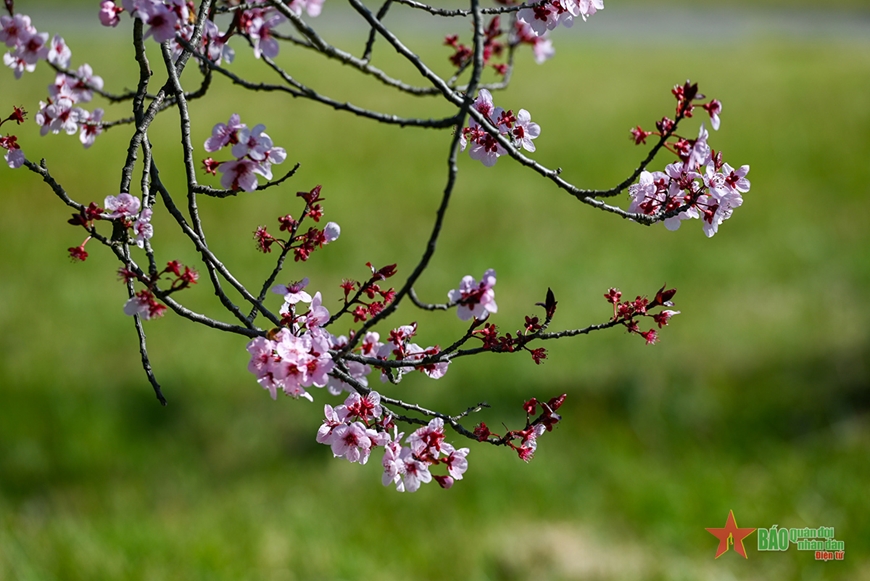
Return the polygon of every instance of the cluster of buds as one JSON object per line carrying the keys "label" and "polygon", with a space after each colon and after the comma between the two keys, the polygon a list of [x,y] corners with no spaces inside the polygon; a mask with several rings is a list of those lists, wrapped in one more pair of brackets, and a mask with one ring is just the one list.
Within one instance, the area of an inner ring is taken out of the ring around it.
{"label": "cluster of buds", "polygon": [[317,185],[309,192],[298,192],[297,196],[305,200],[306,206],[299,220],[295,220],[290,214],[278,218],[280,232],[287,232],[287,239],[276,238],[268,232],[266,226],[259,226],[254,234],[258,250],[264,253],[271,252],[272,246],[276,244],[285,251],[292,250],[294,254],[294,261],[307,261],[313,251],[338,239],[341,232],[340,226],[334,222],[328,222],[322,229],[311,227],[303,233],[299,233],[299,227],[306,218],[312,218],[315,222],[319,222],[324,212],[321,203],[324,199],[320,197],[321,186]]}
{"label": "cluster of buds", "polygon": [[94,233],[94,223],[99,220],[112,220],[132,236],[128,241],[142,248],[147,240],[151,239],[153,235],[153,227],[151,223],[152,209],[147,207],[142,209],[140,199],[128,193],[122,193],[117,196],[107,196],[104,201],[105,210],[92,201],[87,207],[83,207],[68,220],[69,224],[82,227],[90,234],[80,246],[67,249],[72,259],[83,261],[89,256],[84,247]]}
{"label": "cluster of buds", "polygon": [[215,152],[225,147],[231,146],[231,153],[236,159],[232,161],[220,162],[209,157],[202,162],[206,172],[215,175],[218,171],[222,173],[221,183],[224,188],[235,191],[242,190],[250,192],[257,189],[258,183],[256,175],[261,175],[268,180],[272,179],[271,164],[280,164],[287,158],[284,148],[274,146],[270,137],[264,131],[266,126],[259,124],[252,129],[241,123],[239,114],[232,114],[227,124],[219,123],[214,126],[211,136],[205,142],[204,147],[207,152]]}
{"label": "cluster of buds", "polygon": [[[344,293],[344,299],[345,309],[349,309],[355,305],[357,306],[351,311],[354,317],[354,322],[361,322],[378,315],[389,304],[395,299],[396,293],[395,289],[391,287],[385,290],[378,283],[395,275],[397,271],[395,263],[376,269],[370,262],[366,264],[373,274],[365,283],[351,279],[344,279],[340,285]],[[351,293],[355,293],[351,298]],[[367,303],[364,297],[368,299]]]}
{"label": "cluster of buds", "polygon": [[[0,147],[6,150],[4,158],[10,168],[15,169],[19,167],[23,164],[25,157],[17,141],[17,135],[8,135],[4,136],[0,135]],[[22,108],[18,107],[13,107],[13,113],[0,121],[0,126],[9,121],[15,121],[17,125],[23,123],[27,112]]]}
{"label": "cluster of buds", "polygon": [[[496,40],[505,33],[501,28],[499,16],[494,16],[489,23],[484,31],[482,56],[484,66],[491,66],[499,75],[505,75],[509,66],[505,63],[493,63],[493,59],[503,56],[505,52],[505,43]],[[449,58],[450,62],[461,71],[471,63],[474,53],[472,48],[459,42],[458,34],[446,36],[444,44],[453,48],[454,52]]]}
{"label": "cluster of buds", "polygon": [[[60,36],[56,35],[49,41],[49,33],[39,32],[33,27],[29,15],[14,14],[10,16],[0,16],[0,40],[14,49],[4,55],[4,64],[14,70],[15,78],[21,78],[24,72],[33,72],[38,62],[43,59],[58,70],[54,83],[48,86],[49,96],[45,102],[40,102],[40,107],[35,116],[35,121],[41,128],[41,134],[65,132],[71,135],[80,131],[80,141],[87,148],[93,144],[96,136],[102,132],[102,108],[90,112],[74,105],[92,100],[94,90],[102,90],[104,80],[94,75],[90,66],[84,63],[75,71],[68,71],[71,57],[71,50]],[[20,148],[3,146],[8,150]]]}
{"label": "cluster of buds", "polygon": [[[522,108],[515,116],[511,110],[506,111],[500,107],[494,107],[491,93],[485,89],[480,89],[478,96],[472,106],[493,127],[515,147],[521,147],[527,151],[534,152],[536,148],[532,140],[536,139],[540,134],[540,126],[532,122],[529,112]],[[461,130],[460,142],[462,151],[471,143],[469,154],[471,158],[482,162],[485,166],[490,167],[495,164],[499,156],[504,155],[506,151],[489,131],[478,123],[474,118],[469,118],[469,125]]]}
{"label": "cluster of buds", "polygon": [[620,323],[625,326],[629,333],[637,334],[644,338],[648,344],[655,344],[658,340],[657,330],[653,328],[642,332],[635,317],[651,317],[659,329],[667,325],[671,317],[681,312],[667,309],[654,313],[649,312],[658,307],[670,307],[674,306],[672,299],[677,289],[666,289],[664,285],[656,294],[655,298],[651,301],[645,297],[638,296],[633,300],[621,301],[622,293],[617,289],[611,288],[604,295],[605,300],[613,305],[613,316],[611,320]]}
{"label": "cluster of buds", "polygon": [[[502,436],[491,431],[483,421],[475,427],[473,432],[478,441],[489,441],[493,443],[506,445],[518,453],[519,458],[528,463],[532,459],[537,448],[537,439],[546,432],[552,431],[554,426],[563,418],[556,412],[565,401],[567,393],[551,398],[547,403],[539,402],[535,397],[523,403],[523,407],[526,414],[526,426],[520,430],[511,430]],[[539,405],[541,409],[541,414],[535,417]]]}
{"label": "cluster of buds", "polygon": [[164,269],[149,276],[139,275],[124,266],[118,270],[120,279],[128,284],[135,280],[145,284],[146,288],[135,293],[125,304],[123,310],[126,315],[131,316],[137,315],[146,320],[161,317],[165,312],[167,307],[156,300],[155,292],[158,283],[164,275],[170,275],[172,279],[169,288],[161,292],[162,296],[167,296],[173,293],[187,288],[198,281],[198,275],[197,271],[183,265],[178,261],[170,261]]}
{"label": "cluster of buds", "polygon": [[[663,172],[641,172],[638,183],[629,187],[629,194],[632,200],[628,211],[664,218],[665,227],[672,231],[679,228],[683,220],[700,219],[706,236],[711,237],[718,231],[718,227],[743,203],[742,195],[750,190],[750,183],[746,176],[750,168],[746,164],[736,169],[723,161],[722,154],[711,149],[707,142],[709,136],[703,124],[696,139],[688,139],[673,133],[679,120],[692,115],[696,100],[706,99],[698,90],[698,86],[687,81],[684,85],[676,85],[672,92],[677,100],[677,121],[665,118],[658,122],[656,132],[645,131],[639,126],[631,130],[633,140],[638,144],[644,143],[649,135],[673,136],[675,141],[665,143],[666,147],[678,156],[679,161],[668,165]],[[714,99],[700,105],[710,116],[713,129],[719,129],[722,103]]]}
{"label": "cluster of buds", "polygon": [[495,324],[487,323],[482,328],[474,330],[471,334],[482,341],[482,345],[484,349],[495,352],[514,352],[520,350],[525,350],[530,354],[534,362],[539,365],[547,356],[546,348],[529,348],[527,344],[548,326],[554,316],[557,303],[552,289],[548,289],[545,303],[536,303],[545,309],[545,318],[543,322],[536,316],[526,316],[522,329],[517,330],[515,334],[507,333],[500,336],[498,328]]}

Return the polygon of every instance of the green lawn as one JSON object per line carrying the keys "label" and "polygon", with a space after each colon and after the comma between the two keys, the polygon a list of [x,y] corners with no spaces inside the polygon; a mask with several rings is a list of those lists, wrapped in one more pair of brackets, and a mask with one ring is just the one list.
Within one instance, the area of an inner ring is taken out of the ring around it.
{"label": "green lawn", "polygon": [[[459,183],[437,254],[417,290],[424,300],[441,301],[463,275],[498,270],[496,324],[515,328],[551,286],[559,302],[555,329],[606,321],[609,310],[601,295],[612,285],[630,294],[652,293],[664,282],[677,288],[677,316],[654,348],[618,330],[548,345],[551,357],[540,368],[524,355],[458,360],[442,381],[413,376],[383,391],[454,413],[485,399],[494,406],[478,417],[493,426],[518,421],[521,400],[568,392],[560,428],[542,438],[536,458],[527,466],[508,450],[473,445],[466,479],[447,492],[432,485],[404,496],[381,486],[379,455],[363,468],[337,459],[314,439],[324,401],[271,400],[246,371],[245,341],[170,317],[146,323],[152,359],[170,405],[161,409],[141,371],[132,322],[120,311],[126,296],[110,256],[93,244],[89,261],[71,265],[65,249],[81,242],[80,232],[65,223],[69,213],[34,174],[0,168],[0,329],[0,579],[505,579],[870,579],[864,548],[869,544],[870,360],[870,231],[865,224],[870,206],[865,170],[870,152],[870,43],[853,40],[719,42],[684,50],[663,42],[582,41],[564,29],[557,37],[557,57],[541,67],[522,54],[510,89],[494,97],[499,106],[528,109],[543,129],[535,158],[583,187],[608,187],[626,175],[646,152],[629,143],[628,127],[651,124],[674,107],[669,88],[689,77],[724,104],[722,128],[710,141],[733,165],[752,164],[747,201],[711,240],[692,222],[674,233],[629,223],[584,206],[504,158],[491,170],[463,155]],[[201,202],[211,246],[240,278],[257,286],[274,259],[257,253],[250,233],[261,223],[277,228],[276,216],[301,210],[293,193],[323,183],[327,219],[341,223],[342,239],[287,271],[287,280],[309,276],[331,306],[337,304],[341,278],[365,276],[365,262],[396,263],[406,276],[422,252],[443,185],[449,133],[387,127],[278,96],[241,94],[220,79],[194,112],[194,143],[203,143],[213,125],[237,110],[248,125],[260,122],[302,170],[280,190]],[[40,137],[32,121],[18,133],[28,158],[45,157],[55,177],[82,203],[116,194],[129,128],[111,129],[87,152],[67,135]],[[806,552],[760,553],[749,536],[747,562],[730,552],[715,561],[716,540],[703,529],[722,526],[730,509],[741,527],[834,527],[847,549],[845,562],[818,563]],[[428,101],[405,99],[331,64],[285,47],[280,58],[299,79],[334,97],[401,114],[435,116]],[[132,51],[121,27],[102,38],[64,30],[76,63],[90,62],[113,90],[135,86]],[[164,179],[175,190],[183,184],[174,111],[160,116],[151,133]],[[394,322],[419,321],[421,343],[447,345],[466,328],[452,315],[422,313],[405,304]],[[23,103],[34,114],[52,76],[43,67],[19,83],[3,70],[0,109]],[[154,218],[159,260],[197,261],[159,209]],[[200,310],[222,316],[205,280],[179,297]],[[252,78],[266,77],[238,44],[240,59],[232,68]],[[409,74],[378,44],[384,68]],[[426,49],[441,67],[448,49]],[[123,107],[108,108],[108,119],[129,114]],[[196,85],[192,67],[183,80]],[[413,44],[439,43],[421,36]]]}

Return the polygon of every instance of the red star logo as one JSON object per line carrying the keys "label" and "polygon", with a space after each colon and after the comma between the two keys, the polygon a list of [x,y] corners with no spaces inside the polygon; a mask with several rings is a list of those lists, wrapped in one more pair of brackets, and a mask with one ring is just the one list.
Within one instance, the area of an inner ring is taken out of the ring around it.
{"label": "red star logo", "polygon": [[708,532],[717,537],[720,541],[716,554],[716,559],[729,550],[729,544],[733,545],[736,552],[745,558],[748,558],[743,543],[744,538],[756,530],[755,528],[738,528],[734,518],[733,511],[729,511],[725,527],[721,528],[705,528]]}

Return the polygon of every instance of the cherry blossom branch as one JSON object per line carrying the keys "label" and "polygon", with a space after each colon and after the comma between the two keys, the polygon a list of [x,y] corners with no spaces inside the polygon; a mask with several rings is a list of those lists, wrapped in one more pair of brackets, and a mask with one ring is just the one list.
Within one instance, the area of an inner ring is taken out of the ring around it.
{"label": "cherry blossom branch", "polygon": [[[203,77],[201,85],[196,91],[185,93],[185,98],[189,101],[201,98],[205,96],[210,87],[211,81],[213,76],[211,70],[207,70],[206,74]],[[126,117],[115,120],[100,123],[99,127],[105,130],[122,125],[128,125],[136,122],[135,117]],[[158,114],[176,105],[176,98],[172,96],[165,99],[158,109]]]}
{"label": "cherry blossom branch", "polygon": [[[142,321],[161,316],[168,309],[193,322],[248,337],[249,369],[274,400],[278,393],[314,400],[305,387],[327,388],[333,394],[350,393],[342,406],[327,405],[317,441],[331,446],[334,456],[365,464],[372,449],[383,446],[384,483],[412,492],[432,478],[447,489],[466,472],[468,448],[456,448],[444,441],[444,424],[468,439],[511,448],[526,462],[535,454],[536,439],[562,419],[556,412],[566,397],[564,393],[545,402],[532,398],[524,403],[525,426],[496,435],[482,421],[470,431],[461,420],[488,406],[484,401],[454,416],[373,391],[366,377],[375,369],[386,383],[398,384],[406,373],[417,371],[435,380],[443,376],[458,356],[526,351],[537,365],[548,356],[544,347],[530,348],[532,342],[567,338],[619,326],[655,344],[658,331],[640,329],[640,317],[650,317],[661,329],[678,310],[648,311],[670,305],[675,289],[660,289],[654,299],[620,300],[622,293],[612,288],[603,296],[614,307],[611,320],[579,329],[549,332],[557,302],[548,288],[543,319],[528,314],[517,332],[501,334],[489,317],[498,311],[494,299],[495,271],[489,268],[479,282],[467,274],[443,304],[423,303],[413,289],[432,261],[457,184],[459,152],[471,144],[470,157],[491,167],[502,154],[548,179],[585,204],[646,225],[661,221],[670,229],[686,218],[702,218],[707,237],[743,202],[739,192],[748,191],[747,166],[734,170],[707,146],[704,127],[696,140],[679,136],[677,126],[692,113],[694,99],[705,99],[690,82],[673,88],[678,101],[675,121],[664,117],[655,130],[631,129],[636,145],[655,134],[659,138],[630,176],[608,190],[581,189],[563,178],[561,168],[550,169],[526,156],[541,131],[528,112],[496,108],[489,92],[509,85],[517,47],[531,45],[539,62],[553,53],[546,31],[603,9],[603,0],[555,0],[485,9],[472,0],[468,10],[443,10],[412,0],[384,0],[375,13],[359,0],[348,1],[369,28],[361,59],[327,42],[301,15],[318,16],[323,0],[269,0],[219,7],[211,0],[201,1],[195,19],[192,4],[171,0],[131,0],[124,6],[133,19],[133,42],[140,75],[136,91],[117,96],[106,91],[87,65],[69,71],[70,52],[58,35],[46,48],[47,33],[37,33],[26,17],[2,18],[0,39],[16,49],[4,59],[18,77],[32,69],[32,60],[45,59],[75,88],[56,81],[36,118],[44,133],[82,129],[80,140],[87,148],[102,130],[129,122],[134,124],[121,174],[121,194],[107,196],[103,207],[76,203],[48,171],[44,159],[38,165],[26,159],[14,134],[0,138],[9,167],[24,166],[41,177],[61,200],[77,212],[67,221],[88,233],[82,245],[68,249],[73,259],[86,260],[85,244],[91,239],[108,248],[122,264],[119,272],[129,292],[123,311],[134,318],[143,368],[159,401],[167,403],[152,370]],[[215,125],[203,148],[209,153],[228,148],[232,161],[203,160],[204,171],[221,177],[221,189],[198,183],[190,102],[207,94],[215,71],[247,91],[280,91],[384,124],[454,130],[446,154],[446,176],[430,233],[418,260],[398,289],[378,284],[396,274],[396,264],[375,268],[366,282],[343,278],[344,305],[331,316],[319,291],[313,297],[304,290],[309,279],[274,285],[291,251],[297,263],[338,238],[342,230],[335,222],[299,229],[306,217],[319,223],[324,214],[320,185],[296,194],[307,203],[298,221],[289,214],[278,218],[282,233],[275,237],[262,225],[254,232],[258,250],[268,253],[276,243],[282,249],[255,297],[210,250],[196,196],[203,195],[219,198],[275,187],[296,174],[299,164],[276,180],[271,166],[285,162],[287,150],[274,145],[261,123],[249,128],[235,112],[228,122]],[[276,60],[281,41],[317,52],[403,93],[441,98],[457,112],[441,119],[404,118],[335,100],[300,82]],[[383,23],[394,1],[442,17],[471,17],[473,49],[448,36],[454,75],[442,77]],[[214,294],[239,324],[220,321],[186,308],[175,295],[198,281],[198,273],[174,260],[159,268],[152,243],[151,218],[158,197],[205,264]],[[413,344],[417,323],[393,327],[382,340],[375,327],[394,315],[406,295],[417,308],[429,311],[455,310],[467,329],[446,348]],[[162,181],[148,131],[157,114],[176,107],[186,182],[186,214]],[[280,81],[273,84],[248,81],[220,64],[232,61],[231,37],[241,37]],[[418,87],[372,65],[374,46],[380,36],[426,81]],[[102,110],[86,111],[71,104],[89,101],[94,92],[113,102],[132,100],[132,118],[102,123]],[[149,35],[159,44],[168,79],[155,94],[148,90],[152,74],[144,48]],[[185,92],[181,78],[190,56],[198,60],[203,77],[198,91]],[[676,154],[682,163],[651,173],[645,170],[663,148]],[[101,3],[100,20],[107,26],[117,26],[122,8],[107,0]],[[350,312],[354,320],[346,338],[325,330]],[[137,156],[142,160],[141,199],[130,193]],[[604,202],[627,188],[632,201],[627,211]],[[285,298],[276,314],[264,305],[270,290]],[[133,244],[145,250],[147,272],[130,256]],[[215,14],[232,14],[232,21],[224,34],[212,19]],[[702,104],[718,130],[719,101]],[[483,84],[483,71],[491,67],[502,77],[500,82]],[[17,107],[0,123],[24,121],[24,108]],[[418,427],[402,443],[396,422]],[[112,236],[98,233],[97,221],[111,222]],[[273,327],[263,330],[253,324],[261,312]],[[272,29],[288,20],[296,32],[280,33]],[[498,16],[508,15],[507,41]],[[448,475],[429,474],[429,468],[445,467]],[[496,15],[484,26],[484,14]]]}
{"label": "cherry blossom branch", "polygon": [[292,23],[297,30],[310,44],[306,48],[311,48],[331,59],[337,60],[375,78],[385,84],[404,92],[415,95],[434,95],[438,92],[429,88],[412,86],[391,77],[378,68],[371,66],[365,58],[360,59],[347,52],[333,46],[327,42],[310,26],[299,16],[285,4],[279,0],[273,0],[272,5]]}
{"label": "cherry blossom branch", "polygon": [[455,306],[455,304],[448,303],[440,304],[430,304],[421,302],[417,296],[415,291],[412,287],[408,292],[408,296],[414,305],[423,310],[433,311],[438,310],[447,310]]}
{"label": "cherry blossom branch", "polygon": [[[211,265],[250,303],[254,306],[276,326],[280,326],[280,319],[276,316],[254,297],[246,289],[240,282],[236,280],[223,264],[202,242],[198,235],[189,225],[173,201],[171,195],[159,179],[159,173],[152,162],[152,173],[155,185],[167,209],[203,257],[204,262]],[[233,314],[249,328],[253,328],[250,322],[234,304],[230,309]]]}
{"label": "cherry blossom branch", "polygon": [[[407,403],[401,400],[380,395],[381,402],[401,408],[407,411],[412,411],[431,418],[438,418],[449,424],[457,433],[470,439],[477,440],[477,436],[462,425],[459,420],[480,408],[490,407],[484,403],[473,406],[458,416],[453,416],[425,408],[417,404]],[[367,395],[373,391],[360,383],[354,378],[338,369],[334,369],[330,375],[347,383],[360,395]],[[390,412],[394,419],[410,424],[425,425],[429,422],[417,418],[400,415]]]}
{"label": "cherry blossom branch", "polygon": [[[420,10],[427,12],[433,15],[445,17],[466,17],[473,14],[473,10],[455,9],[442,9],[436,8],[428,4],[411,0],[394,0],[398,3]],[[534,3],[525,3],[494,8],[485,8],[480,10],[480,14],[485,15],[509,14],[527,8],[532,8],[546,4],[547,0]]]}
{"label": "cherry blossom branch", "polygon": [[[196,184],[192,190],[196,193],[218,198],[232,197],[240,194],[239,190],[223,189],[214,188],[206,185]],[[293,167],[280,178],[268,181],[263,184],[256,187],[254,191],[262,191],[281,184],[292,176],[294,176],[300,167],[300,163],[296,163]]]}
{"label": "cherry blossom branch", "polygon": [[[205,56],[193,50],[193,55],[215,72],[219,73],[229,79],[235,84],[254,91],[275,92],[283,92],[295,97],[307,98],[321,103],[339,111],[345,111],[361,117],[368,118],[381,123],[403,127],[407,126],[442,129],[450,128],[456,125],[458,120],[455,116],[439,119],[406,118],[370,110],[346,102],[342,103],[320,94],[293,79],[285,71],[275,70],[290,86],[248,81],[233,73],[224,67],[212,62]],[[180,44],[190,49],[190,44],[179,38]]]}
{"label": "cherry blossom branch", "polygon": [[[371,59],[373,49],[377,36],[375,28],[370,28],[369,35],[361,59],[362,61],[367,62]],[[378,11],[376,16],[378,20],[383,20],[392,4],[393,0],[386,0]]]}
{"label": "cherry blossom branch", "polygon": [[[458,172],[457,160],[459,149],[461,133],[456,131],[453,137],[448,158],[448,175],[441,203],[436,213],[435,223],[424,253],[416,267],[394,299],[383,311],[366,322],[360,330],[348,343],[341,353],[347,353],[357,344],[360,338],[372,327],[395,311],[404,296],[408,294],[416,281],[423,272],[434,254]],[[418,58],[407,50],[391,33],[384,28],[358,0],[350,0],[351,4],[400,52],[415,63],[424,75],[434,76]],[[480,16],[478,0],[471,0],[474,16],[475,37],[474,50],[474,67],[469,85],[470,92],[474,92],[483,68],[483,48],[480,39],[483,33],[482,20]],[[471,109],[471,99],[463,101],[458,114],[459,120],[458,125],[462,126],[465,118]],[[435,77],[443,86],[443,81],[436,76]]]}
{"label": "cherry blossom branch", "polygon": [[161,387],[154,374],[147,351],[146,336],[142,324],[141,319],[139,315],[134,315],[134,322],[139,341],[139,347],[142,365],[149,382],[152,385],[155,395],[162,406],[167,406],[167,401],[162,392]]}
{"label": "cherry blossom branch", "polygon": [[[190,310],[173,299],[163,291],[156,288],[154,294],[178,315],[197,323],[219,330],[242,335],[251,338],[261,336],[262,332],[252,328],[245,328],[221,322]],[[79,211],[83,211],[85,206],[71,199],[64,188],[54,179],[47,168],[45,160],[41,160],[39,165],[25,159],[24,165],[31,171],[41,176],[43,180],[66,205]],[[113,251],[117,258],[140,277],[147,278],[144,273],[129,257],[125,257],[117,242],[107,239],[92,228],[87,231],[96,240]],[[157,176],[156,168],[152,166],[151,174],[154,178],[156,189],[165,191]]]}

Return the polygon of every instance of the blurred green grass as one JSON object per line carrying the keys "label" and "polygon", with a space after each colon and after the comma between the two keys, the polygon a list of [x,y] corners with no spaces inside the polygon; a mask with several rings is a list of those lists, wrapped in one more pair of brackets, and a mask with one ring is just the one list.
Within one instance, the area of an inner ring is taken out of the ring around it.
{"label": "blurred green grass", "polygon": [[[169,317],[147,323],[151,355],[171,406],[159,408],[140,370],[131,321],[119,312],[125,296],[108,255],[94,246],[88,262],[70,265],[63,250],[80,242],[79,232],[64,225],[68,212],[31,173],[3,170],[0,222],[0,398],[0,578],[20,579],[435,579],[717,579],[721,578],[870,579],[861,548],[870,543],[868,480],[868,249],[866,160],[870,151],[870,114],[866,106],[870,61],[866,40],[721,42],[678,52],[668,45],[576,40],[562,33],[556,58],[540,67],[521,57],[513,86],[495,98],[505,108],[527,108],[543,129],[535,158],[585,187],[609,186],[627,173],[644,153],[627,140],[627,127],[650,124],[673,107],[669,87],[689,76],[725,104],[722,129],[710,139],[733,165],[750,163],[753,187],[744,204],[710,241],[694,223],[672,234],[660,227],[644,228],[590,210],[504,159],[490,170],[463,156],[459,184],[434,263],[417,287],[424,300],[440,300],[462,275],[498,270],[498,324],[514,328],[551,286],[559,299],[558,328],[581,326],[608,318],[602,292],[614,284],[629,294],[652,293],[664,282],[677,287],[678,316],[654,348],[618,331],[557,343],[542,368],[522,356],[457,361],[439,383],[409,376],[394,393],[453,412],[485,398],[495,407],[479,416],[491,425],[516,419],[522,398],[568,392],[563,425],[543,439],[535,461],[526,466],[507,451],[473,446],[468,477],[447,493],[431,486],[406,496],[380,486],[378,461],[364,468],[335,460],[313,440],[320,402],[271,401],[247,374],[244,341]],[[323,183],[328,218],[342,224],[343,238],[285,276],[308,276],[333,305],[341,278],[362,276],[365,262],[398,264],[406,274],[421,254],[443,186],[448,133],[385,127],[280,96],[239,93],[218,79],[211,94],[194,108],[194,142],[202,143],[213,125],[238,110],[247,123],[260,122],[303,168],[281,191],[201,202],[211,245],[242,280],[261,281],[272,260],[253,251],[252,229],[299,210],[294,192]],[[80,201],[100,200],[116,192],[128,129],[112,129],[86,152],[69,136],[39,138],[32,122],[18,133],[30,159],[46,158],[55,177]],[[758,554],[750,537],[748,562],[729,554],[714,562],[714,540],[703,528],[721,525],[730,508],[742,526],[833,526],[848,549],[843,563],[817,563],[806,553]],[[302,52],[285,49],[281,57],[300,79],[339,99],[405,114],[435,115],[429,102],[403,99]],[[115,43],[65,32],[77,62],[90,62],[114,87],[135,87],[129,44],[118,29]],[[162,174],[171,189],[183,184],[174,115],[167,111],[151,132]],[[455,319],[404,307],[396,319],[420,321],[420,342],[447,344],[464,329]],[[2,107],[24,103],[33,112],[51,76],[44,69],[24,82],[4,82]],[[197,261],[161,212],[154,218],[160,260]],[[181,297],[198,310],[220,312],[205,282]],[[242,54],[234,69],[260,79],[252,58]],[[385,69],[405,72],[380,44]],[[447,54],[426,48],[437,63]]]}

